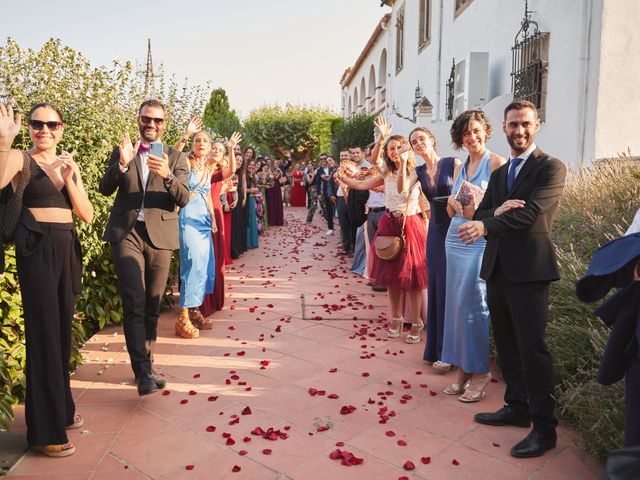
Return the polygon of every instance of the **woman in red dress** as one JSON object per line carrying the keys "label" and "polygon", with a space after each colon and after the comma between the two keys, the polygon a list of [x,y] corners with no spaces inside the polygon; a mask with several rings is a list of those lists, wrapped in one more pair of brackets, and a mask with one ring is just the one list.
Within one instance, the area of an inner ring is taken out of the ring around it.
{"label": "woman in red dress", "polygon": [[[225,265],[230,265],[234,263],[231,254],[232,210],[235,208],[238,200],[237,185],[237,177],[235,174],[223,182],[221,197],[224,221],[224,251]],[[235,155],[236,161],[236,165],[238,165],[238,159],[242,164],[242,155],[240,154]]]}
{"label": "woman in red dress", "polygon": [[299,163],[294,168],[292,175],[293,179],[293,184],[290,203],[292,207],[305,207],[306,201],[306,195],[304,187],[302,184],[303,174],[300,168]]}

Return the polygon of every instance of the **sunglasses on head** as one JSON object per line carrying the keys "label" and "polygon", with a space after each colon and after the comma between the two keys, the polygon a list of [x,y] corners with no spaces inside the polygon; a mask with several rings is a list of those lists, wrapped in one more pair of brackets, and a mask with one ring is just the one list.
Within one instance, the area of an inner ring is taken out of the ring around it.
{"label": "sunglasses on head", "polygon": [[63,126],[63,123],[59,121],[49,121],[33,120],[29,120],[28,123],[30,127],[34,130],[41,130],[44,128],[45,124],[50,131],[56,131]]}
{"label": "sunglasses on head", "polygon": [[152,123],[153,122],[158,126],[164,125],[163,124],[165,120],[164,118],[152,117],[151,117],[140,115],[139,118],[142,123],[146,125],[148,125]]}

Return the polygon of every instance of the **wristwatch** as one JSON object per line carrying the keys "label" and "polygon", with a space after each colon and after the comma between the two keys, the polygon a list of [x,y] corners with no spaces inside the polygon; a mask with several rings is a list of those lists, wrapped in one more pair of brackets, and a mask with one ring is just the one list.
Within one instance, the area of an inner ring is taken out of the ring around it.
{"label": "wristwatch", "polygon": [[169,173],[165,179],[163,180],[166,186],[167,185],[171,185],[171,184],[174,179],[174,174],[171,172],[169,172]]}

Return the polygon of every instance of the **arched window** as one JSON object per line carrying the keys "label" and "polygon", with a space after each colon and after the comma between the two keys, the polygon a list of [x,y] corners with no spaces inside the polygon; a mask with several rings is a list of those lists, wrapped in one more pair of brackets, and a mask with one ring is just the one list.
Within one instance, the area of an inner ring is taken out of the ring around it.
{"label": "arched window", "polygon": [[352,101],[352,97],[350,96],[349,95],[348,104],[347,116],[351,115],[353,112]]}
{"label": "arched window", "polygon": [[387,69],[387,52],[385,48],[381,54],[379,69],[378,85],[382,86],[386,85]]}
{"label": "arched window", "polygon": [[366,109],[366,101],[367,93],[365,81],[364,77],[361,78],[360,87],[360,99],[359,108],[360,106],[362,110]]}
{"label": "arched window", "polygon": [[369,76],[368,91],[367,95],[369,99],[368,106],[368,111],[373,113],[376,109],[376,82],[375,69],[373,65],[371,65],[370,70]]}
{"label": "arched window", "polygon": [[353,113],[356,113],[358,108],[359,102],[358,91],[357,86],[354,90],[353,99],[354,100],[353,107]]}

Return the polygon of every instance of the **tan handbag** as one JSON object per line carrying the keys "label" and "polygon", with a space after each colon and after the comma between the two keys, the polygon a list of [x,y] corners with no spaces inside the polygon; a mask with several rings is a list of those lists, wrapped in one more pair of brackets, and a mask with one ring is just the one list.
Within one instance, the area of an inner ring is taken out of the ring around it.
{"label": "tan handbag", "polygon": [[379,236],[375,239],[374,244],[375,252],[376,256],[382,260],[391,261],[397,258],[401,251],[405,249],[405,227],[411,190],[407,194],[407,198],[400,236],[391,235],[385,236]]}

